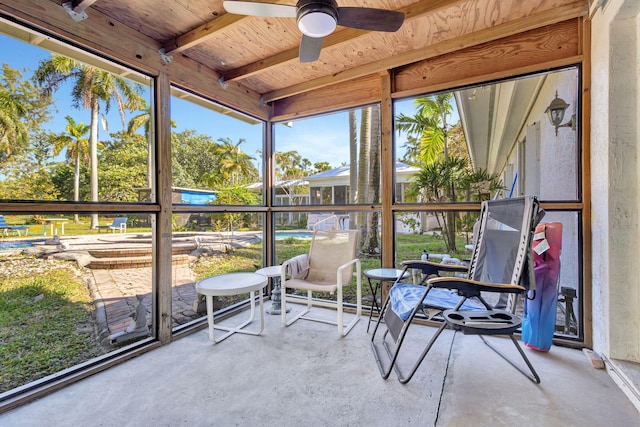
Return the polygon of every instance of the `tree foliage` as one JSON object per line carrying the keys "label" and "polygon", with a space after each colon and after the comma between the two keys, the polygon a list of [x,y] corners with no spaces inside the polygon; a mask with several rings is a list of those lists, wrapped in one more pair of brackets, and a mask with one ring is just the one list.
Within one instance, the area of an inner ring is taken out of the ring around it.
{"label": "tree foliage", "polygon": [[17,200],[58,200],[61,192],[56,188],[51,180],[51,171],[55,164],[50,163],[50,148],[44,135],[40,134],[35,135],[30,146],[21,153],[12,155],[3,165],[4,178],[0,183],[0,199]]}
{"label": "tree foliage", "polygon": [[[474,170],[470,168],[468,159],[457,157],[451,157],[447,159],[439,159],[430,164],[424,165],[414,178],[409,190],[411,196],[425,202],[445,203],[463,201],[478,201],[486,199],[493,193],[502,188],[499,174],[490,174],[483,169]],[[443,232],[448,251],[456,252],[455,235],[456,217],[452,211],[443,213],[436,213],[436,217]]]}
{"label": "tree foliage", "polygon": [[147,171],[146,167],[147,157],[147,139],[142,135],[123,132],[111,133],[111,140],[104,142],[105,148],[100,152],[99,161],[99,173],[101,179],[99,189],[100,200],[109,201],[127,201],[131,202],[138,201],[140,196],[139,189],[147,188]]}
{"label": "tree foliage", "polygon": [[216,143],[211,148],[216,160],[216,167],[207,174],[206,173],[205,179],[212,188],[217,186],[224,185],[235,186],[248,184],[254,181],[258,178],[258,173],[257,169],[252,162],[256,159],[244,152],[240,146],[247,141],[240,139],[235,143],[228,137],[225,138],[219,138]]}
{"label": "tree foliage", "polygon": [[[91,200],[98,201],[98,122],[102,107],[107,114],[114,102],[121,116],[123,128],[125,124],[125,110],[134,111],[142,109],[145,105],[141,93],[141,86],[130,82],[123,78],[92,66],[85,65],[62,55],[52,54],[49,59],[41,61],[35,72],[36,81],[42,85],[43,93],[47,96],[58,90],[63,82],[72,82],[71,96],[74,108],[90,110],[91,114],[90,133],[90,166]],[[96,228],[98,224],[97,214],[92,214],[91,223],[91,228]]]}
{"label": "tree foliage", "polygon": [[420,164],[431,163],[441,156],[446,159],[449,155],[448,142],[450,127],[450,119],[454,110],[452,105],[453,93],[448,92],[424,97],[415,98],[416,112],[412,117],[400,113],[396,118],[396,128],[401,132],[405,132],[412,138],[408,139],[406,147],[409,158]]}
{"label": "tree foliage", "polygon": [[22,72],[3,63],[0,73],[0,165],[8,160],[11,155],[18,155],[29,149],[29,143],[41,129],[41,125],[50,119],[49,109],[53,102],[51,97],[41,93],[38,83],[33,78],[25,79]]}

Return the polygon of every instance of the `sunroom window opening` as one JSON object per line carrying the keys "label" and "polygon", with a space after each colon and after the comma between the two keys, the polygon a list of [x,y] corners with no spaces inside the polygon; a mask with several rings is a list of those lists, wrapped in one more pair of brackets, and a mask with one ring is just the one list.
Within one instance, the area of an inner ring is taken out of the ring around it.
{"label": "sunroom window opening", "polygon": [[[20,95],[12,100],[30,108],[13,108],[12,126],[6,143],[10,149],[2,149],[1,163],[3,172],[0,176],[0,199],[19,200],[118,202],[135,202],[139,200],[138,188],[151,187],[153,166],[153,137],[149,132],[148,124],[152,122],[151,99],[151,78],[132,69],[61,43],[54,39],[0,20],[0,45],[6,54],[1,81],[4,88]],[[97,224],[94,216],[92,228]]]}
{"label": "sunroom window opening", "polygon": [[150,213],[117,212],[98,212],[99,226],[95,229],[90,228],[91,214],[79,213],[77,222],[72,212],[45,212],[34,211],[24,214],[3,213],[0,217],[0,257],[2,264],[0,283],[4,316],[0,324],[0,333],[4,338],[0,354],[7,366],[20,367],[3,372],[1,394],[34,381],[60,376],[60,371],[73,372],[77,365],[88,365],[118,352],[127,345],[153,340],[156,334],[153,277],[151,263],[155,215]]}
{"label": "sunroom window opening", "polygon": [[381,142],[380,119],[380,106],[377,104],[358,108],[273,124],[275,165],[274,172],[275,194],[274,201],[275,205],[339,205],[380,203],[380,184],[381,180],[380,159]]}
{"label": "sunroom window opening", "polygon": [[[464,264],[470,256],[473,243],[474,226],[479,216],[479,211],[405,211],[395,213],[394,229],[395,233],[396,264],[400,269],[402,261],[420,259],[426,254],[429,260],[437,262],[446,262]],[[455,230],[450,224],[455,224]]]}
{"label": "sunroom window opening", "polygon": [[[551,255],[544,256],[544,252],[532,252],[534,265],[546,268],[536,268],[534,275],[536,282],[536,298],[552,302],[555,336],[567,339],[583,339],[581,307],[583,298],[581,288],[582,263],[580,259],[580,213],[575,211],[547,211],[542,221],[537,227],[532,247],[546,239],[559,256],[559,263],[551,265]],[[402,261],[420,259],[425,259],[432,262],[453,265],[468,265],[472,256],[475,242],[479,211],[403,211],[395,214],[395,230],[396,268],[402,268]],[[451,233],[450,218],[454,220],[456,225],[455,234]],[[490,303],[499,305],[500,300],[494,299]],[[560,231],[552,234],[550,227]],[[524,302],[520,301],[519,309],[522,310]]]}
{"label": "sunroom window opening", "polygon": [[[172,254],[173,277],[172,284],[172,324],[174,331],[191,326],[194,322],[199,322],[207,313],[205,297],[196,293],[195,282],[221,274],[241,272],[254,272],[263,266],[264,252],[264,214],[252,212],[185,212],[173,213]],[[223,297],[215,297],[214,302],[214,314],[248,303],[249,293]]]}
{"label": "sunroom window opening", "polygon": [[[580,244],[582,215],[577,211],[547,211],[536,231],[540,234],[544,232],[544,236],[549,242],[554,236],[556,239],[555,244],[559,251],[559,261],[556,266],[558,275],[550,275],[552,279],[557,277],[557,282],[544,284],[539,290],[540,293],[557,293],[557,304],[555,320],[555,335],[567,339],[584,339],[582,308],[584,298],[581,284],[583,263],[581,259],[582,248]],[[559,229],[557,236],[545,231],[550,224]],[[536,261],[540,261],[545,257],[545,253],[540,253]],[[540,244],[542,235],[539,234],[535,245]],[[552,256],[548,254],[547,259]]]}
{"label": "sunroom window opening", "polygon": [[[550,205],[544,223],[558,223],[562,228],[561,274],[550,291],[558,300],[555,335],[571,339],[582,339],[581,296],[583,289],[582,277],[580,207],[576,204],[581,200],[580,177],[580,125],[576,119],[580,112],[580,68],[573,66],[557,70],[421,96],[395,103],[395,157],[418,169],[407,186],[402,187],[399,172],[395,173],[396,203],[412,203],[425,206],[425,210],[395,212],[396,262],[421,256],[423,250],[431,257],[463,260],[473,246],[468,241],[472,233],[472,215],[457,211],[427,211],[430,203],[455,205],[461,202],[476,203],[484,200],[533,195]],[[564,109],[564,124],[550,121],[547,113],[551,107]],[[576,203],[575,211],[553,210],[553,203]],[[413,244],[412,237],[420,241],[421,248]]]}
{"label": "sunroom window opening", "polygon": [[[300,219],[296,228],[286,225],[277,225],[275,232],[275,263],[279,265],[299,255],[308,254],[312,240],[315,231],[327,232],[355,229],[350,225],[359,220],[367,226],[360,228],[359,238],[355,257],[360,260],[362,275],[367,270],[381,268],[382,248],[381,232],[382,226],[382,219],[381,212],[376,210],[372,212],[342,211],[328,211],[296,212]],[[356,304],[356,277],[345,289],[345,302]],[[362,293],[365,306],[372,303],[370,289],[366,286],[363,275],[363,282]],[[335,300],[336,296],[328,294],[324,295],[317,295],[318,298]]]}
{"label": "sunroom window opening", "polygon": [[[419,172],[414,174],[414,183],[396,192],[396,202],[459,202],[533,194],[544,200],[579,201],[579,142],[574,119],[579,109],[579,70],[576,66],[560,70],[426,95],[395,102],[395,150],[398,161],[418,168]],[[567,101],[568,109],[566,113],[573,121],[560,129],[557,135],[555,126],[547,118],[548,105],[554,98],[557,90]],[[396,183],[400,182],[400,174],[396,172]]]}
{"label": "sunroom window opening", "polygon": [[262,172],[263,164],[262,157],[264,142],[264,122],[226,107],[184,90],[172,86],[171,108],[172,172],[172,203],[177,204],[200,205],[244,205],[255,206],[263,203]]}

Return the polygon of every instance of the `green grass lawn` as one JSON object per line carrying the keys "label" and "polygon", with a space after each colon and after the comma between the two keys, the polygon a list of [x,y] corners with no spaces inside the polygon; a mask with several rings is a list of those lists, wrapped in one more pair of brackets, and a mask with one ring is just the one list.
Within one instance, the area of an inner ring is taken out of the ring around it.
{"label": "green grass lawn", "polygon": [[[94,307],[85,282],[77,269],[67,262],[12,257],[0,259],[0,393],[4,392],[91,359],[103,352],[95,337],[93,317]],[[33,273],[46,270],[46,275]]]}

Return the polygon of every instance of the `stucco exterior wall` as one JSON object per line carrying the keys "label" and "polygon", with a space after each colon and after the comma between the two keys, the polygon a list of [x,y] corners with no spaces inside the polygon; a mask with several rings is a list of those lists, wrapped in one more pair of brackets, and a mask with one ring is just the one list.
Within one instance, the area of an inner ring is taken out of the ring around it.
{"label": "stucco exterior wall", "polygon": [[[536,195],[541,200],[577,200],[578,192],[578,154],[577,150],[578,132],[570,127],[560,127],[556,136],[555,128],[546,115],[545,111],[556,95],[569,104],[562,123],[568,123],[573,114],[577,114],[579,77],[577,68],[549,74],[541,81],[538,93],[526,119],[522,131],[518,137],[519,145],[517,149],[513,150],[507,163],[515,168],[522,183],[520,195]],[[560,278],[560,285],[578,289],[580,273],[579,254],[579,225],[578,216],[571,212],[548,212],[543,221],[548,222],[557,221],[563,224]],[[582,301],[575,301],[577,305]]]}
{"label": "stucco exterior wall", "polygon": [[611,0],[592,19],[591,134],[592,240],[593,244],[592,257],[593,338],[595,350],[608,358],[636,362],[640,362],[640,276],[638,272],[640,241],[639,216],[640,207],[638,143],[638,127],[639,111],[638,86],[640,78],[639,60],[640,42],[638,37],[640,4],[637,0]]}

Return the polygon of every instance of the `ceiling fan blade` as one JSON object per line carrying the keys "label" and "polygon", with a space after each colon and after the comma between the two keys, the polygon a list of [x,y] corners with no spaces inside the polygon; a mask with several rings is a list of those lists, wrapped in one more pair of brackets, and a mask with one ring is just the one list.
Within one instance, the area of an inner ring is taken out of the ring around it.
{"label": "ceiling fan blade", "polygon": [[223,6],[227,13],[244,15],[273,17],[296,18],[296,6],[279,4],[254,2],[248,1],[223,1]]}
{"label": "ceiling fan blade", "polygon": [[371,8],[351,7],[338,7],[338,25],[358,29],[374,31],[395,32],[402,26],[404,19],[404,14],[400,12],[388,10]]}
{"label": "ceiling fan blade", "polygon": [[299,51],[299,58],[300,62],[312,62],[316,61],[319,57],[321,51],[323,39],[321,38],[314,38],[303,35],[301,41]]}

